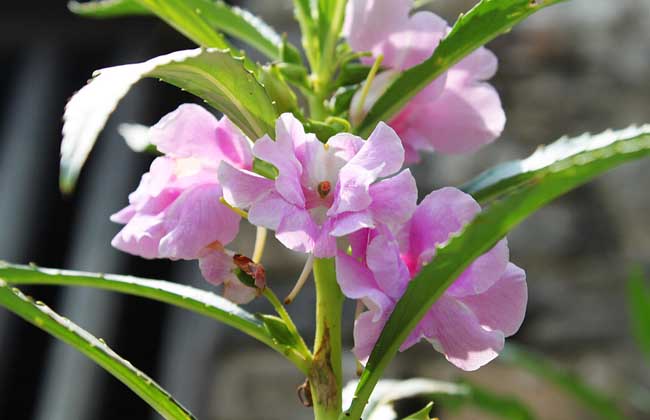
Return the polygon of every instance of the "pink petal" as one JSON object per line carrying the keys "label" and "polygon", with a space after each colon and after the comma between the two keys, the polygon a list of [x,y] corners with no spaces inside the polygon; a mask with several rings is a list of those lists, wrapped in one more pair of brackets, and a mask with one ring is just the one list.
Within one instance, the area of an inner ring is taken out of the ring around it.
{"label": "pink petal", "polygon": [[336,268],[337,280],[342,291],[345,296],[351,299],[362,299],[368,307],[372,309],[375,320],[392,311],[394,303],[381,289],[375,280],[371,271],[360,262],[350,256],[340,252],[336,257]]}
{"label": "pink petal", "polygon": [[460,300],[472,310],[483,327],[491,330],[502,331],[507,338],[517,332],[523,321],[526,312],[527,296],[526,274],[522,269],[509,262],[507,269],[500,280],[487,290],[481,294],[465,296]]}
{"label": "pink petal", "polygon": [[[294,140],[290,135],[300,135],[300,131],[295,125],[295,123],[300,124],[297,120],[293,121],[294,117],[285,117],[289,114],[284,114],[278,120],[276,124],[276,129],[277,133],[275,141],[266,136],[256,142],[253,149],[255,156],[272,164],[278,169],[279,174],[275,181],[275,185],[278,192],[288,201],[293,204],[304,207],[305,199],[301,187],[300,180],[302,173],[302,168],[295,154],[294,147],[294,141],[302,143],[304,139],[298,139]],[[305,136],[303,128],[302,135]]]}
{"label": "pink petal", "polygon": [[353,212],[334,217],[333,228],[329,235],[337,237],[341,237],[365,228],[374,228],[375,226],[373,219],[370,213],[366,212]]}
{"label": "pink petal", "polygon": [[244,304],[248,303],[254,299],[257,295],[257,290],[251,287],[246,286],[237,279],[233,277],[224,282],[224,287],[223,294],[225,298],[235,303],[240,304]]}
{"label": "pink petal", "polygon": [[219,159],[221,154],[215,139],[218,122],[213,115],[202,107],[194,104],[182,104],[174,111],[168,114],[150,129],[150,140],[163,153],[169,156],[182,158],[189,157],[195,157],[209,159]]}
{"label": "pink petal", "polygon": [[434,305],[420,323],[423,324],[423,333],[427,339],[431,341],[435,349],[443,353],[450,362],[463,370],[472,371],[477,369],[494,359],[503,348],[504,342],[504,334],[500,331],[491,331],[482,327],[478,319],[471,310],[459,301],[443,296]]}
{"label": "pink petal", "polygon": [[408,20],[408,16],[412,5],[412,1],[404,0],[349,0],[347,6],[345,24],[344,22],[343,32],[353,50],[359,52],[370,51],[378,44],[390,36],[391,33],[401,28]]}
{"label": "pink petal", "polygon": [[266,227],[267,229],[277,230],[282,218],[289,213],[294,211],[296,207],[285,200],[281,195],[274,191],[270,191],[262,194],[251,206],[248,213],[248,219],[250,223],[256,226]]}
{"label": "pink petal", "polygon": [[276,238],[284,245],[288,248],[297,252],[308,253],[312,252],[319,231],[318,227],[312,219],[308,211],[295,207],[292,211],[286,213],[276,230]]}
{"label": "pink petal", "polygon": [[410,222],[405,228],[408,232],[409,241],[405,245],[408,251],[406,253],[414,260],[418,260],[419,256],[428,250],[435,249],[436,245],[446,242],[450,235],[458,231],[480,211],[480,207],[472,197],[455,188],[447,187],[432,192],[425,197],[416,209]]}
{"label": "pink petal", "polygon": [[349,212],[357,212],[366,210],[372,201],[369,191],[370,184],[374,182],[377,178],[381,168],[377,168],[373,171],[366,170],[365,168],[346,165],[339,173],[339,180],[334,192],[335,196],[332,206],[327,210],[327,216],[334,216]]}
{"label": "pink petal", "polygon": [[216,143],[222,155],[222,158],[238,168],[251,169],[253,162],[253,156],[250,142],[239,128],[232,123],[225,115],[218,123],[216,130]]}
{"label": "pink petal", "polygon": [[159,249],[161,258],[178,259],[196,259],[204,248],[217,240],[223,245],[232,241],[238,232],[240,217],[230,209],[222,204],[219,200],[221,196],[221,187],[217,184],[206,184],[187,190],[169,207],[164,217],[164,227],[168,232],[161,241]]}
{"label": "pink petal", "polygon": [[381,121],[359,151],[340,172],[342,173],[348,170],[356,171],[356,168],[362,168],[370,172],[377,173],[377,177],[385,177],[396,173],[402,166],[404,159],[404,151],[400,139],[393,129]]}
{"label": "pink petal", "polygon": [[367,248],[367,264],[381,290],[391,298],[396,300],[401,297],[410,280],[409,270],[401,259],[400,254],[399,246],[397,242],[387,229],[380,229],[381,233],[371,240]]}
{"label": "pink petal", "polygon": [[116,223],[125,224],[129,222],[136,214],[136,208],[132,205],[128,205],[128,206],[110,216],[110,221]]}
{"label": "pink petal", "polygon": [[365,143],[363,139],[357,136],[347,133],[339,133],[329,139],[327,145],[333,150],[335,155],[346,161],[348,161],[358,153]]}
{"label": "pink petal", "polygon": [[219,250],[206,248],[199,258],[199,266],[201,273],[205,280],[215,285],[223,284],[226,280],[234,276],[233,271],[236,267],[233,261],[233,255],[230,255],[223,250]]}
{"label": "pink petal", "polygon": [[369,187],[369,193],[372,199],[370,207],[370,211],[374,219],[384,224],[393,228],[400,224],[404,223],[411,218],[417,206],[417,199],[418,193],[415,180],[411,174],[410,170],[407,169],[395,176],[381,181],[374,184]]}
{"label": "pink petal", "polygon": [[314,248],[312,252],[315,258],[328,258],[335,257],[337,252],[336,239],[332,234],[331,235],[333,223],[332,219],[327,219],[320,228],[318,235],[315,241]]}
{"label": "pink petal", "polygon": [[353,351],[358,360],[363,364],[366,363],[380,335],[386,320],[375,320],[376,316],[370,310],[361,314],[354,323],[354,341],[355,345]]}
{"label": "pink petal", "polygon": [[485,292],[500,280],[508,264],[509,258],[509,253],[506,238],[498,243],[492,249],[475,260],[447,290],[448,294],[458,297],[465,296],[469,296]]}
{"label": "pink petal", "polygon": [[162,216],[156,215],[137,215],[132,218],[112,240],[111,245],[119,250],[148,259],[159,258],[159,242],[166,232],[163,226]]}
{"label": "pink petal", "polygon": [[274,185],[273,181],[249,171],[235,168],[226,162],[222,162],[219,167],[218,172],[218,179],[223,188],[223,195],[226,201],[235,207],[243,209],[248,208],[258,199],[273,190]]}

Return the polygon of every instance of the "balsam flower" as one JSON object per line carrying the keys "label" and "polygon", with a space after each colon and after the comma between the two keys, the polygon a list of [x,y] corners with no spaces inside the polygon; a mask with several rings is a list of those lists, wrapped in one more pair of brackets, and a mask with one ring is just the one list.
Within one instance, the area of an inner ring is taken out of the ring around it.
{"label": "balsam flower", "polygon": [[[418,206],[411,219],[394,235],[386,229],[363,230],[350,236],[352,255],[340,253],[336,260],[337,277],[343,292],[347,297],[362,300],[369,309],[356,320],[354,329],[355,353],[360,360],[366,360],[390,314],[412,278],[434,257],[436,245],[443,243],[454,233],[458,231],[480,211],[479,205],[468,195],[454,188],[443,188],[428,195]],[[445,292],[435,303],[401,346],[402,351],[423,339],[428,341],[452,363],[463,370],[475,370],[494,359],[503,348],[505,337],[512,335],[519,329],[524,317],[527,300],[527,289],[524,271],[510,262],[506,241],[502,240],[491,250],[476,260]]]}
{"label": "balsam flower", "polygon": [[163,155],[152,162],[149,172],[144,174],[137,189],[129,195],[129,205],[110,217],[113,222],[126,224],[111,242],[114,247],[128,253],[150,259],[155,258],[182,259],[186,260],[199,259],[202,273],[207,280],[215,284],[225,283],[225,296],[239,303],[249,301],[255,294],[255,290],[242,285],[232,273],[233,268],[232,254],[222,248],[235,238],[239,230],[240,216],[220,202],[222,189],[218,182],[217,171],[219,164],[223,161],[240,168],[252,168],[252,156],[249,141],[226,117],[219,120],[198,105],[185,104],[163,118],[149,130],[149,140]]}
{"label": "balsam flower", "polygon": [[[474,151],[480,147],[495,140],[503,130],[506,120],[497,91],[487,81],[497,72],[497,58],[487,49],[479,48],[419,93],[389,122],[404,142],[407,163],[417,162],[421,151],[436,151],[448,154],[464,153]],[[383,55],[382,66],[388,70],[380,73],[372,84],[366,101],[361,105],[361,94],[357,93],[351,105],[350,115],[353,122],[358,123],[400,72],[419,64],[430,57],[441,40],[451,30],[446,22],[431,12],[421,11],[409,16],[413,1],[403,0],[349,0],[344,32],[352,49],[359,52],[368,51],[373,55],[362,60],[369,65],[379,56]]]}
{"label": "balsam flower", "polygon": [[372,228],[379,224],[395,226],[408,220],[416,206],[417,189],[410,171],[405,170],[396,175],[403,163],[404,152],[400,139],[392,129],[383,123],[379,124],[367,141],[353,135],[344,133],[334,136],[324,145],[315,135],[306,133],[301,123],[292,114],[284,114],[276,121],[276,141],[264,136],[254,144],[253,153],[256,157],[274,165],[279,173],[275,181],[238,167],[224,161],[219,170],[219,179],[223,187],[226,201],[237,208],[248,209],[248,219],[252,224],[275,230],[276,238],[287,247],[297,252],[312,253],[318,258],[333,257],[336,252],[336,238],[364,228]]}

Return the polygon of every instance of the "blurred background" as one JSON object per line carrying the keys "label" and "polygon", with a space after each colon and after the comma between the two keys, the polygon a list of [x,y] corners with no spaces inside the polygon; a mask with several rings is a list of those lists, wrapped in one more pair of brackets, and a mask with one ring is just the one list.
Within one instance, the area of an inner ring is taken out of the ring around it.
{"label": "blurred background", "polygon": [[[155,123],[160,117],[193,98],[154,80],[141,82],[120,105],[100,139],[73,195],[62,197],[57,184],[61,118],[67,98],[84,84],[94,69],[142,60],[193,45],[154,18],[127,18],[105,21],[85,20],[68,13],[65,0],[2,3],[0,17],[0,259],[45,266],[161,278],[208,288],[194,263],[147,261],[122,254],[110,247],[110,239],[120,229],[107,218],[123,206],[152,157],[131,153],[115,130],[119,122]],[[543,209],[509,236],[512,260],[527,270],[530,300],[525,324],[512,341],[535,350],[605,394],[614,396],[630,419],[650,419],[650,366],[632,339],[624,288],[633,265],[650,268],[650,162],[646,160],[620,168]],[[509,121],[502,139],[472,155],[461,157],[430,157],[415,170],[422,195],[443,185],[459,185],[497,162],[528,156],[538,144],[551,142],[566,133],[572,135],[650,121],[650,3],[646,0],[576,0],[544,10],[489,46],[500,57],[500,70],[493,82],[500,93]],[[26,291],[108,342],[115,350],[157,380],[201,419],[309,419],[311,411],[300,406],[294,389],[305,379],[275,354],[245,336],[207,319],[153,302],[93,290],[38,287]],[[0,309],[0,419],[70,420],[153,419],[157,416],[127,388],[80,355],[7,312]],[[500,394],[516,396],[530,406],[539,419],[597,419],[596,415],[544,379],[499,360],[474,373],[461,374],[424,343],[395,359],[390,368],[390,377],[463,378]],[[304,261],[272,241],[263,260],[272,285],[282,295],[289,290]],[[229,2],[250,8],[299,43],[290,0]],[[313,290],[305,289],[290,309],[306,337],[313,336]],[[436,0],[429,7],[451,22],[475,2],[468,0]],[[446,415],[444,403],[438,409],[442,420],[488,418],[469,408]],[[249,254],[252,230],[245,227],[234,248]],[[352,307],[347,307],[346,348],[351,349]],[[348,379],[354,378],[354,361],[349,351],[345,369]],[[248,309],[269,310],[261,301]]]}

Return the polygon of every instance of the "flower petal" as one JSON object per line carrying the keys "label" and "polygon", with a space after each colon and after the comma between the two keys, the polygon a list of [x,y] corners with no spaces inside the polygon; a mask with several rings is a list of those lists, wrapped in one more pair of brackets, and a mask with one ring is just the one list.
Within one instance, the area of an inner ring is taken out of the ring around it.
{"label": "flower petal", "polygon": [[350,160],[346,166],[342,168],[341,173],[347,170],[356,171],[356,168],[362,168],[370,172],[376,172],[378,177],[385,177],[394,174],[401,168],[404,161],[404,150],[400,139],[393,129],[381,121],[356,155]]}
{"label": "flower petal", "polygon": [[166,232],[164,229],[161,215],[135,215],[121,230],[111,241],[111,245],[117,249],[127,253],[149,259],[159,258],[159,245],[160,241]]}
{"label": "flower petal", "polygon": [[159,249],[160,257],[172,259],[196,259],[204,248],[217,240],[223,245],[232,241],[238,232],[240,217],[230,209],[222,204],[219,200],[222,195],[221,187],[217,184],[204,184],[186,191],[166,210],[164,218],[164,226],[167,233],[161,240]]}
{"label": "flower petal", "polygon": [[223,294],[225,298],[237,304],[244,304],[248,303],[254,299],[257,295],[258,291],[254,288],[246,286],[237,279],[233,277],[224,282],[224,287]]}
{"label": "flower petal", "polygon": [[166,115],[156,124],[150,128],[150,140],[157,147],[159,151],[169,156],[178,158],[195,157],[207,159],[221,159],[221,154],[215,136],[218,124],[218,120],[209,112],[201,106],[194,104],[182,104],[174,111]]}
{"label": "flower petal", "polygon": [[252,169],[253,159],[252,148],[251,143],[239,128],[232,123],[228,117],[224,116],[218,123],[216,130],[216,143],[222,155],[222,158],[230,163],[234,166],[239,168],[248,169]]}
{"label": "flower petal", "polygon": [[374,228],[375,224],[371,215],[369,212],[352,212],[334,217],[333,228],[329,235],[337,237],[341,237],[365,228]]}
{"label": "flower petal", "polygon": [[395,176],[381,181],[374,184],[369,187],[369,193],[372,199],[370,207],[370,211],[374,219],[392,228],[404,223],[411,218],[417,206],[417,199],[418,193],[415,180],[408,168]]}
{"label": "flower petal", "polygon": [[395,239],[386,228],[380,229],[381,233],[373,238],[369,244],[367,250],[367,264],[373,275],[375,280],[383,292],[391,298],[397,300],[402,296],[410,280],[409,270],[401,259],[400,254],[399,245]]}
{"label": "flower petal", "polygon": [[280,194],[275,191],[269,191],[261,195],[259,199],[252,204],[248,213],[248,219],[251,224],[274,230],[277,230],[282,218],[289,213],[294,211],[295,206],[287,202]]}
{"label": "flower petal", "polygon": [[300,207],[304,207],[305,201],[300,182],[303,169],[296,156],[295,147],[303,144],[306,140],[306,135],[302,124],[292,114],[286,113],[280,116],[276,123],[276,140],[274,141],[267,136],[260,139],[254,145],[253,152],[255,156],[272,164],[278,169],[279,175],[275,181],[276,189],[287,201]]}
{"label": "flower petal", "polygon": [[222,250],[206,248],[199,258],[199,268],[204,279],[214,285],[219,285],[224,283],[229,278],[234,276],[233,271],[236,267],[233,261],[233,256]]}
{"label": "flower petal", "polygon": [[223,188],[223,196],[228,203],[236,207],[243,209],[249,208],[254,202],[272,190],[274,185],[273,181],[249,171],[235,168],[226,162],[222,162],[219,167],[218,172],[218,179]]}
{"label": "flower petal", "polygon": [[459,299],[473,311],[483,327],[503,332],[506,337],[515,334],[521,325],[525,316],[527,301],[526,273],[522,269],[509,262],[507,269],[500,280],[482,294],[466,296]]}
{"label": "flower petal", "polygon": [[442,296],[433,306],[421,322],[423,329],[423,334],[433,345],[435,349],[443,353],[449,362],[466,371],[473,371],[493,360],[504,347],[504,334],[500,331],[491,331],[482,327],[479,321],[469,308],[456,300]]}
{"label": "flower petal", "polygon": [[355,321],[354,326],[354,346],[353,351],[356,357],[361,363],[365,365],[371,353],[373,348],[379,337],[386,321],[385,319],[376,320],[375,314],[371,311],[366,311],[359,316]]}
{"label": "flower petal", "polygon": [[315,242],[318,235],[318,227],[311,217],[308,211],[295,207],[291,211],[287,212],[282,219],[276,230],[276,238],[284,245],[288,248],[297,252],[308,253],[313,251]]}
{"label": "flower petal", "polygon": [[347,254],[339,253],[336,257],[336,268],[337,280],[344,295],[351,299],[362,299],[373,312],[376,320],[392,310],[394,303],[381,289],[375,280],[371,271],[360,262]]}

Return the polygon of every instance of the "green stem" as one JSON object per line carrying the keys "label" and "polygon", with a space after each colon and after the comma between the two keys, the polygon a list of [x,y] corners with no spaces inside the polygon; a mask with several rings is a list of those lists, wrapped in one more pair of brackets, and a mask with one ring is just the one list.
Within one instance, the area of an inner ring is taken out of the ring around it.
{"label": "green stem", "polygon": [[314,347],[313,360],[308,377],[310,383],[315,420],[336,420],[341,412],[342,366],[341,319],[344,298],[336,280],[334,258],[328,259],[315,259],[313,269],[316,288],[316,333]]}
{"label": "green stem", "polygon": [[283,305],[277,297],[277,296],[270,288],[266,287],[263,293],[264,297],[270,302],[279,316],[285,323],[289,331],[294,337],[299,344],[299,352],[305,359],[307,363],[311,363],[312,355],[303,338],[300,334],[295,324]]}

